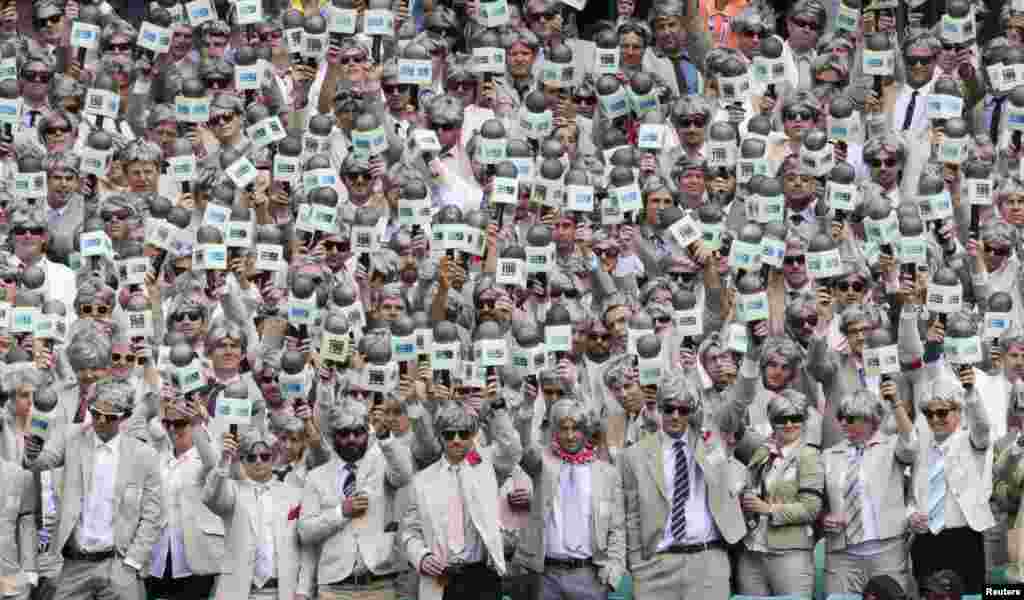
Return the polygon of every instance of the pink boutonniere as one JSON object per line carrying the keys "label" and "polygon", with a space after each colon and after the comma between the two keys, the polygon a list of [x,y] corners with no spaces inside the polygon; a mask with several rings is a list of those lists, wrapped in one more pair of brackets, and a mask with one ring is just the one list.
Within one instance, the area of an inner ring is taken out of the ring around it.
{"label": "pink boutonniere", "polygon": [[709,442],[712,436],[713,432],[709,430],[702,432],[703,441],[706,443]]}
{"label": "pink boutonniere", "polygon": [[472,449],[466,456],[466,460],[470,466],[476,466],[480,464],[482,460],[479,454],[476,449]]}
{"label": "pink boutonniere", "polygon": [[301,504],[295,506],[289,511],[288,516],[288,521],[293,521],[298,519],[301,513]]}

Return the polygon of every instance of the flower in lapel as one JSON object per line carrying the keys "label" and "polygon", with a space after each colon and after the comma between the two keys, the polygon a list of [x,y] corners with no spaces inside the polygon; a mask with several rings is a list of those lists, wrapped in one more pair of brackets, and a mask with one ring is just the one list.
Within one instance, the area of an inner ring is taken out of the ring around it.
{"label": "flower in lapel", "polygon": [[467,463],[471,466],[476,466],[480,464],[482,460],[481,457],[475,448],[466,455],[465,459]]}
{"label": "flower in lapel", "polygon": [[711,430],[706,430],[702,432],[702,435],[704,443],[708,443],[712,437],[713,433]]}
{"label": "flower in lapel", "polygon": [[288,516],[288,521],[293,521],[298,519],[301,513],[301,504],[295,506],[289,511]]}

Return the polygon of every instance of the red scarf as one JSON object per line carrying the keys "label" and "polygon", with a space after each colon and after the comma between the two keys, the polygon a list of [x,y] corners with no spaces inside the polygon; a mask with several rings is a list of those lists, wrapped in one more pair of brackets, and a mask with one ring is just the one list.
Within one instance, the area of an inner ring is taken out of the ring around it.
{"label": "red scarf", "polygon": [[579,452],[573,453],[564,450],[560,445],[557,439],[557,434],[554,434],[551,445],[551,451],[563,461],[572,464],[581,465],[591,463],[594,459],[594,449],[592,444],[588,442]]}

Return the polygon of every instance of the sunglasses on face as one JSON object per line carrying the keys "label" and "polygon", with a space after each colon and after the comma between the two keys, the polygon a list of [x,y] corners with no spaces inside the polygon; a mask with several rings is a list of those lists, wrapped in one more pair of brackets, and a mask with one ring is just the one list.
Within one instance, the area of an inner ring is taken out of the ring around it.
{"label": "sunglasses on face", "polygon": [[348,252],[350,249],[350,242],[344,242],[324,241],[324,247],[327,252]]}
{"label": "sunglasses on face", "polygon": [[348,428],[340,429],[336,431],[336,436],[342,439],[350,438],[355,437],[360,437],[367,434],[367,429],[363,427],[358,427],[354,428]]}
{"label": "sunglasses on face", "polygon": [[690,283],[696,280],[698,276],[698,273],[684,272],[671,272],[667,275],[674,281],[678,283]]}
{"label": "sunglasses on face", "polygon": [[894,157],[890,157],[883,160],[875,158],[871,159],[867,161],[869,165],[873,168],[878,168],[883,166],[883,165],[887,168],[893,168],[897,166],[900,162]]}
{"label": "sunglasses on face", "polygon": [[5,286],[12,286],[17,284],[19,280],[18,276],[14,274],[6,274],[4,275],[0,275],[0,282]]}
{"label": "sunglasses on face", "polygon": [[784,265],[791,266],[804,264],[806,259],[804,255],[796,255],[792,256],[787,256],[783,258]]}
{"label": "sunglasses on face", "polygon": [[766,33],[766,29],[762,27],[755,27],[741,32],[739,33],[745,37],[763,37]]}
{"label": "sunglasses on face", "polygon": [[839,421],[848,425],[855,425],[861,423],[866,419],[862,416],[846,415],[839,415],[838,418]]}
{"label": "sunglasses on face", "polygon": [[36,20],[37,26],[42,27],[49,25],[57,25],[62,20],[63,16],[59,14],[57,15],[52,15],[52,16]]}
{"label": "sunglasses on face", "polygon": [[110,415],[99,411],[95,409],[90,409],[90,413],[94,422],[100,423],[115,422],[121,420],[121,415]]}
{"label": "sunglasses on face", "polygon": [[72,129],[68,124],[57,126],[53,126],[49,127],[44,131],[44,135],[48,136],[52,136],[58,134],[64,135],[70,133]]}
{"label": "sunglasses on face", "polygon": [[131,354],[119,353],[116,352],[111,354],[112,363],[117,364],[123,363],[127,365],[131,365],[135,364],[136,360],[135,355]]}
{"label": "sunglasses on face", "polygon": [[574,299],[578,298],[578,290],[571,290],[551,289],[549,293],[551,298],[560,298],[564,296],[569,299]]}
{"label": "sunglasses on face", "polygon": [[118,54],[126,54],[131,52],[133,44],[127,42],[122,43],[112,43],[107,46],[108,52]]}
{"label": "sunglasses on face", "polygon": [[594,254],[599,257],[603,257],[616,258],[619,256],[619,250],[616,248],[605,248],[601,249],[593,249]]}
{"label": "sunglasses on face", "polygon": [[183,311],[175,313],[172,317],[172,322],[179,323],[187,319],[193,322],[201,321],[203,317],[203,313],[198,310],[192,310],[190,311]]}
{"label": "sunglasses on face", "polygon": [[213,127],[218,127],[229,124],[234,121],[235,115],[230,113],[215,117],[211,117],[208,122]]}
{"label": "sunglasses on face", "polygon": [[784,113],[784,119],[790,121],[810,121],[814,120],[816,116],[814,112],[809,110],[789,110]]}
{"label": "sunglasses on face", "polygon": [[461,125],[455,124],[436,124],[435,129],[439,132],[448,132],[457,130],[461,128]]}
{"label": "sunglasses on face", "polygon": [[269,32],[259,33],[259,39],[264,42],[275,40],[279,40],[283,38],[283,32],[279,31],[273,31]]}
{"label": "sunglasses on face", "polygon": [[922,409],[922,413],[926,420],[930,420],[934,417],[941,421],[945,421],[951,412],[955,412],[956,409],[948,408],[942,408],[938,409]]}
{"label": "sunglasses on face", "polygon": [[162,425],[166,431],[178,431],[186,429],[190,425],[189,421],[185,420],[172,420],[166,419],[162,421]]}
{"label": "sunglasses on face", "polygon": [[792,24],[798,27],[805,29],[817,29],[818,25],[815,21],[804,19],[791,19]]}
{"label": "sunglasses on face", "polygon": [[934,61],[935,57],[934,54],[926,57],[916,56],[906,56],[905,60],[908,66],[915,66],[926,65]]}
{"label": "sunglasses on face", "polygon": [[679,127],[684,129],[689,128],[694,128],[699,129],[705,127],[706,123],[706,118],[702,115],[694,115],[696,116],[684,117],[679,120]]}
{"label": "sunglasses on face", "polygon": [[402,91],[402,85],[396,85],[382,85],[382,91],[387,95],[391,95],[399,93]]}
{"label": "sunglasses on face", "polygon": [[479,311],[489,311],[494,309],[496,304],[496,300],[481,300],[479,303]]}
{"label": "sunglasses on face", "polygon": [[48,83],[50,80],[50,73],[43,71],[25,71],[22,75],[24,80],[30,83]]}
{"label": "sunglasses on face", "polygon": [[350,55],[346,56],[339,57],[339,64],[343,66],[352,65],[357,65],[366,62],[366,57],[362,55]]}
{"label": "sunglasses on face", "polygon": [[809,328],[815,328],[818,323],[818,319],[816,315],[812,315],[807,317],[792,319],[791,318],[790,323],[796,328],[800,328],[805,326]]}
{"label": "sunglasses on face", "polygon": [[251,464],[259,462],[264,463],[270,463],[272,459],[272,453],[268,452],[262,453],[255,453],[249,454],[244,457],[244,462]]}
{"label": "sunglasses on face", "polygon": [[441,433],[446,442],[454,441],[457,438],[463,441],[469,441],[474,433],[469,430],[447,430]]}
{"label": "sunglasses on face", "polygon": [[125,221],[130,217],[131,213],[128,211],[120,211],[118,212],[106,212],[102,213],[102,218],[107,221]]}
{"label": "sunglasses on face", "polygon": [[600,333],[598,334],[590,334],[590,338],[595,341],[603,342],[607,343],[611,339],[611,335],[608,333]]}
{"label": "sunglasses on face", "polygon": [[111,309],[109,306],[105,305],[84,304],[79,307],[79,312],[83,315],[90,316],[94,314],[101,317],[106,316],[110,313]]}
{"label": "sunglasses on face", "polygon": [[800,424],[804,422],[805,418],[803,415],[782,415],[771,418],[772,425],[779,426],[784,426],[790,424]]}
{"label": "sunglasses on face", "polygon": [[359,172],[351,172],[346,174],[347,178],[354,181],[369,181],[371,177],[370,173],[365,171],[361,171]]}
{"label": "sunglasses on face", "polygon": [[1012,249],[1009,247],[1002,247],[986,246],[985,251],[990,254],[1001,257],[1008,257],[1012,253]]}
{"label": "sunglasses on face", "polygon": [[858,281],[856,282],[840,281],[836,283],[836,288],[843,292],[847,292],[852,288],[853,292],[860,293],[866,289],[866,285],[862,282]]}
{"label": "sunglasses on face", "polygon": [[655,323],[662,325],[667,325],[672,323],[672,317],[662,315],[654,319]]}
{"label": "sunglasses on face", "polygon": [[667,417],[671,417],[677,414],[683,417],[689,416],[691,413],[691,408],[688,406],[681,406],[679,405],[673,406],[665,406],[662,411],[662,414]]}
{"label": "sunglasses on face", "polygon": [[447,85],[449,91],[454,93],[458,91],[469,92],[476,89],[476,82],[473,80],[464,80],[460,81],[449,81]]}
{"label": "sunglasses on face", "polygon": [[578,105],[585,106],[596,106],[598,101],[596,97],[591,96],[580,97],[578,96],[574,98],[574,102]]}
{"label": "sunglasses on face", "polygon": [[554,9],[544,12],[531,14],[529,18],[535,21],[543,19],[548,20],[553,19],[559,16],[559,11]]}

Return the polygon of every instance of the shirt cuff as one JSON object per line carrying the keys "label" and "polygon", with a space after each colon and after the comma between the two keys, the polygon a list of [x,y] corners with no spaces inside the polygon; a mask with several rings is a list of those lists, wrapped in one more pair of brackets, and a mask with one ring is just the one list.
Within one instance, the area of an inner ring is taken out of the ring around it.
{"label": "shirt cuff", "polygon": [[124,564],[141,573],[141,565],[139,564],[131,558],[126,557],[124,560]]}
{"label": "shirt cuff", "polygon": [[38,585],[39,577],[38,573],[29,571],[25,571],[23,574],[27,582],[33,587],[37,587]]}

